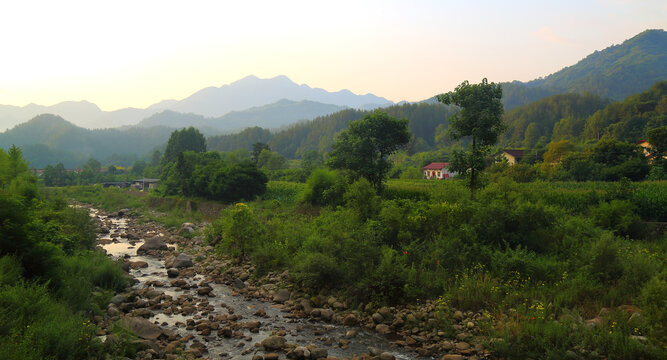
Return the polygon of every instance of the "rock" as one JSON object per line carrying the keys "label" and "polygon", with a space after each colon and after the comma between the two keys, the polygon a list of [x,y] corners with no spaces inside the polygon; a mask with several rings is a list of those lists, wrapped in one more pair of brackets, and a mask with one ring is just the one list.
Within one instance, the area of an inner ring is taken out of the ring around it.
{"label": "rock", "polygon": [[179,270],[174,268],[170,268],[167,270],[167,274],[169,278],[174,278],[178,277],[179,273]]}
{"label": "rock", "polygon": [[274,302],[283,303],[288,300],[289,300],[290,296],[290,292],[288,290],[284,289],[281,289],[277,291],[273,298],[273,300]]}
{"label": "rock", "polygon": [[292,352],[292,355],[297,359],[309,359],[311,356],[310,350],[309,350],[305,347],[301,346],[297,346]]}
{"label": "rock", "polygon": [[457,354],[447,354],[442,357],[441,360],[465,360],[465,357],[461,355]]}
{"label": "rock", "polygon": [[464,315],[463,314],[461,311],[458,310],[454,312],[453,317],[455,320],[459,321],[463,320]]}
{"label": "rock", "polygon": [[148,267],[148,263],[144,261],[131,261],[130,263],[129,261],[129,266],[131,269],[135,269],[144,268]]}
{"label": "rock", "polygon": [[370,347],[368,348],[370,356],[378,356],[383,352],[379,349],[374,347]]}
{"label": "rock", "polygon": [[150,250],[168,250],[167,244],[158,236],[156,236],[145,240],[145,241],[137,250],[137,254],[141,254],[146,252]]}
{"label": "rock", "polygon": [[318,347],[314,345],[311,345],[306,348],[310,351],[310,357],[311,359],[315,359],[326,358],[328,354],[328,352],[326,349]]}
{"label": "rock", "polygon": [[471,345],[465,342],[458,342],[455,344],[455,348],[460,351],[462,350],[466,350],[470,349]]}
{"label": "rock", "polygon": [[239,278],[235,278],[234,280],[234,284],[233,284],[235,288],[240,289],[246,288],[245,287],[245,283]]}
{"label": "rock", "polygon": [[269,336],[269,337],[262,340],[261,344],[265,349],[270,350],[278,350],[282,349],[285,345],[287,340],[283,337],[277,336],[273,335],[275,336]]}
{"label": "rock", "polygon": [[333,319],[334,314],[335,314],[333,310],[329,309],[321,309],[320,312],[320,316],[323,320],[330,321]]}
{"label": "rock", "polygon": [[113,305],[119,306],[125,301],[125,297],[123,295],[117,294],[111,298],[110,303],[115,304]]}
{"label": "rock", "polygon": [[384,324],[378,324],[375,328],[376,332],[380,333],[381,334],[387,334],[391,332],[390,328],[388,325]]}
{"label": "rock", "polygon": [[203,286],[205,287],[200,287],[197,291],[198,294],[201,295],[210,295],[213,289],[209,286]]}
{"label": "rock", "polygon": [[177,268],[183,268],[190,267],[194,266],[194,265],[190,256],[186,254],[182,253],[175,258],[174,259],[172,263],[172,267]]}
{"label": "rock", "polygon": [[[183,236],[185,236],[193,234],[195,231],[194,229],[192,224],[188,223],[184,223],[180,230],[178,231],[178,235]],[[188,225],[192,225],[192,226],[188,226]]]}
{"label": "rock", "polygon": [[348,326],[352,326],[356,325],[358,321],[356,316],[353,314],[349,314],[345,316],[342,322],[343,325]]}
{"label": "rock", "polygon": [[156,340],[159,336],[163,334],[163,330],[158,326],[143,318],[139,317],[131,317],[127,316],[123,318],[123,323],[127,328],[133,332],[138,336],[143,339],[150,340]]}
{"label": "rock", "polygon": [[240,273],[238,277],[241,281],[245,281],[248,280],[249,276],[250,275],[246,272],[244,271]]}
{"label": "rock", "polygon": [[394,355],[388,352],[384,352],[379,355],[380,360],[395,360],[395,359]]}
{"label": "rock", "polygon": [[277,360],[279,359],[279,355],[276,353],[268,353],[264,355],[263,359],[266,360]]}
{"label": "rock", "polygon": [[306,299],[305,299],[301,301],[300,304],[306,314],[311,314],[312,310],[313,310],[312,305],[310,301]]}
{"label": "rock", "polygon": [[371,317],[373,321],[375,324],[379,324],[383,322],[384,321],[384,317],[380,314],[376,312]]}

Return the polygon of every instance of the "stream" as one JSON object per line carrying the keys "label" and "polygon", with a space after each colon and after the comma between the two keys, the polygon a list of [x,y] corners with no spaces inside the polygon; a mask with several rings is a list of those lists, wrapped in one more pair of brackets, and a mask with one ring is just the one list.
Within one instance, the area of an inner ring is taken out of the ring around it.
{"label": "stream", "polygon": [[[273,335],[283,336],[286,341],[301,346],[313,345],[317,348],[326,349],[328,356],[343,359],[370,353],[383,359],[390,358],[385,354],[379,355],[383,352],[391,353],[396,359],[433,359],[429,357],[421,357],[393,344],[387,337],[358,326],[346,326],[326,323],[322,321],[292,316],[285,306],[276,303],[260,301],[238,293],[234,287],[214,282],[206,273],[197,273],[197,266],[181,269],[178,275],[168,274],[164,259],[144,254],[138,255],[137,250],[148,238],[167,235],[157,228],[127,237],[129,228],[136,229],[133,218],[121,216],[111,217],[92,207],[89,214],[102,222],[109,231],[98,236],[98,242],[110,257],[145,266],[130,268],[129,273],[136,281],[132,287],[133,291],[141,290],[159,295],[159,303],[144,307],[137,313],[172,334],[171,338],[179,337],[187,349],[196,348],[200,353],[193,354],[213,359],[269,359],[259,342]],[[169,244],[169,253],[177,254],[175,245]],[[286,354],[277,350],[280,359],[286,358]],[[210,292],[200,290],[210,286]]]}

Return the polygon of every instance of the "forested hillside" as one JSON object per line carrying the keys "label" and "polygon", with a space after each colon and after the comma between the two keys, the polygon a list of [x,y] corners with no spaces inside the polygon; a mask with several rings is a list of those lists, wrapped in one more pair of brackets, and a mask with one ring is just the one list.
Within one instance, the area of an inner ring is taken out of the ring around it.
{"label": "forested hillside", "polygon": [[[322,153],[329,150],[336,133],[346,128],[350,121],[361,119],[368,111],[348,109],[339,112],[294,125],[285,130],[279,131],[273,134],[260,128],[247,129],[239,134],[210,137],[208,143],[209,149],[223,151],[231,151],[243,148],[250,150],[254,142],[263,142],[268,143],[271,149],[288,158],[296,158],[308,150],[316,150]],[[396,118],[408,118],[410,122],[410,130],[414,135],[415,139],[412,146],[421,146],[424,151],[435,145],[435,137],[436,127],[441,124],[446,124],[449,117],[453,112],[449,107],[439,104],[419,103],[421,104],[406,104],[393,106],[383,109],[389,115]]]}
{"label": "forested hillside", "polygon": [[602,109],[609,103],[596,95],[586,94],[562,94],[548,97],[529,104],[515,108],[505,114],[504,121],[508,128],[503,136],[502,141],[505,145],[517,147],[523,146],[531,148],[539,142],[544,145],[552,140],[559,140],[582,132],[587,118],[598,110]]}
{"label": "forested hillside", "polygon": [[620,44],[612,46],[600,51],[596,51],[574,65],[565,68],[544,78],[534,80],[526,83],[516,82],[503,84],[504,93],[503,102],[507,110],[535,101],[548,96],[565,93],[589,93],[614,100],[621,100],[633,94],[645,91],[657,81],[667,79],[667,33],[662,30],[647,30]]}
{"label": "forested hillside", "polygon": [[12,129],[0,134],[0,147],[8,147],[14,145],[26,148],[25,154],[32,167],[40,168],[53,163],[57,154],[64,155],[58,158],[68,169],[80,165],[80,160],[92,157],[100,159],[106,159],[115,154],[143,155],[152,149],[165,143],[173,129],[164,127],[119,129],[89,130],[75,126],[57,115],[44,114],[36,117],[31,120]]}

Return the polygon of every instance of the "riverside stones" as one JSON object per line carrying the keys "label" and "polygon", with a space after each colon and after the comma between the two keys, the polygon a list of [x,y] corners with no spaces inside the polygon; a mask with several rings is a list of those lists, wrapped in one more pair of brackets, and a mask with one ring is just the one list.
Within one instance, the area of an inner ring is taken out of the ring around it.
{"label": "riverside stones", "polygon": [[143,318],[139,317],[133,317],[127,316],[123,318],[123,323],[127,328],[133,332],[138,336],[143,339],[150,340],[156,340],[159,336],[163,334],[163,329],[160,327]]}
{"label": "riverside stones", "polygon": [[190,267],[194,266],[194,265],[190,256],[186,254],[182,253],[175,258],[174,259],[172,263],[172,267],[177,268],[183,268]]}
{"label": "riverside stones", "polygon": [[290,292],[288,290],[284,289],[281,289],[277,291],[273,298],[273,301],[280,303],[284,303],[285,301],[289,300],[290,296]]}
{"label": "riverside stones", "polygon": [[168,250],[168,247],[166,243],[159,236],[155,236],[146,240],[137,250],[137,254],[142,254],[147,252],[151,250]]}
{"label": "riverside stones", "polygon": [[261,344],[265,349],[270,350],[279,350],[283,348],[286,344],[286,339],[283,337],[274,335],[262,340]]}

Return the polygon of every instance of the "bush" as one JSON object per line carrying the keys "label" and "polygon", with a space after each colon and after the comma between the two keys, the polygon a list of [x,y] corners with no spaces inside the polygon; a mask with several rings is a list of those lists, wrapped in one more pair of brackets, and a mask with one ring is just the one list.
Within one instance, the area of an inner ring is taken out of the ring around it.
{"label": "bush", "polygon": [[209,243],[215,244],[221,240],[219,246],[224,250],[234,255],[245,256],[248,251],[252,249],[260,236],[262,231],[259,223],[256,219],[251,209],[245,203],[237,203],[234,207],[226,210],[220,219],[216,221],[206,235]]}
{"label": "bush", "polygon": [[343,274],[335,259],[319,252],[313,253],[303,253],[297,254],[294,269],[294,274],[297,281],[304,286],[316,289],[328,287],[335,287],[341,284],[340,280]]}
{"label": "bush", "polygon": [[600,282],[604,284],[614,284],[620,279],[624,272],[624,268],[620,258],[619,257],[619,248],[615,238],[611,233],[608,232],[603,234],[599,240],[591,246],[590,255],[589,255],[591,267],[590,273]]}
{"label": "bush", "polygon": [[301,202],[309,203],[313,205],[324,206],[334,206],[342,204],[343,200],[343,195],[347,189],[347,184],[343,177],[338,175],[336,172],[329,170],[320,168],[313,171],[306,181],[306,186],[300,196]]}
{"label": "bush", "polygon": [[621,200],[613,200],[610,202],[603,202],[598,207],[591,209],[591,215],[596,225],[608,230],[613,231],[615,235],[624,236],[629,236],[632,238],[639,238],[642,234],[642,227],[640,217],[634,213],[634,207],[629,201]]}
{"label": "bush", "polygon": [[350,208],[357,213],[360,220],[364,221],[375,216],[380,208],[380,200],[371,184],[365,178],[361,178],[349,186],[344,195],[345,202],[347,207]]}

